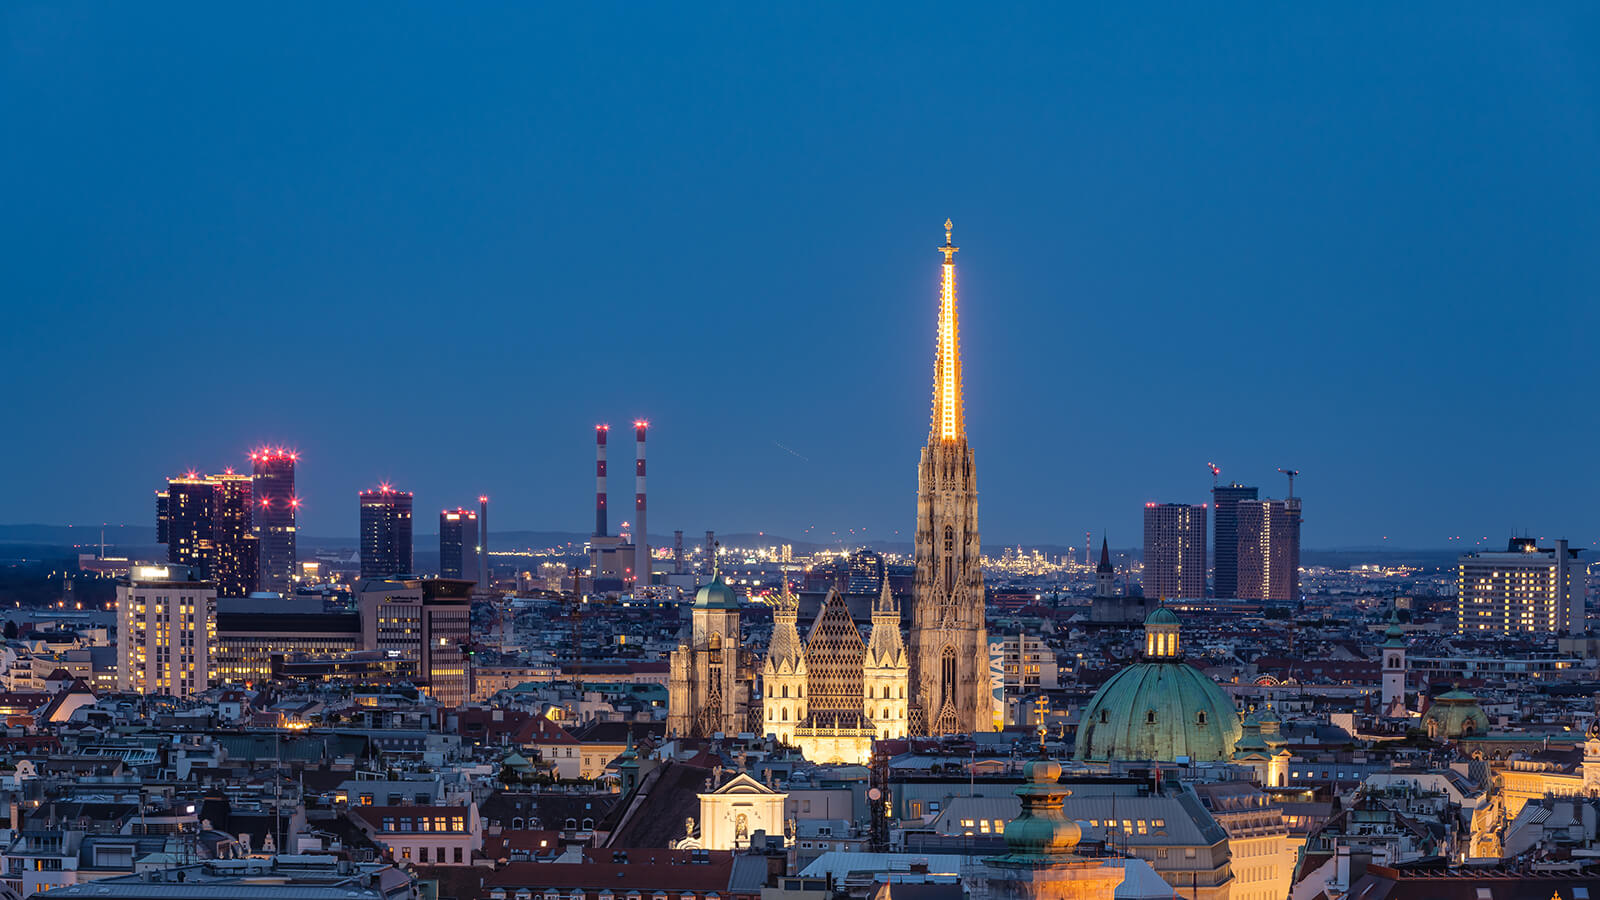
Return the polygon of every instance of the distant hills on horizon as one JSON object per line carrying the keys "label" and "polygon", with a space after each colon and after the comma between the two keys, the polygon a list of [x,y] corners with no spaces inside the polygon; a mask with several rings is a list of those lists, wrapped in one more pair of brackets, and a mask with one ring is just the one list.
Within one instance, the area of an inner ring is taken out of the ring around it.
{"label": "distant hills on horizon", "polygon": [[[1463,550],[1450,548],[1411,548],[1364,546],[1302,548],[1303,564],[1339,566],[1363,562],[1414,563],[1436,565],[1443,559],[1455,559]],[[53,548],[64,554],[98,549],[101,533],[100,525],[70,526],[31,524],[0,525],[0,545],[19,545],[41,550]],[[511,530],[491,532],[491,543],[500,549],[551,548],[572,544],[580,547],[589,534],[561,531]],[[138,555],[158,545],[154,526],[105,526],[105,538],[109,555],[119,555],[130,548]],[[718,540],[730,546],[791,544],[798,553],[806,554],[823,549],[838,548],[840,544],[787,539],[777,535],[747,533],[718,534]],[[351,550],[359,544],[355,537],[323,537],[301,534],[298,545],[303,551],[332,550]],[[910,554],[912,543],[877,540],[846,546],[863,547],[882,552]],[[1059,556],[1069,552],[1066,544],[1023,544],[1024,549]],[[437,546],[437,534],[414,534],[414,546],[425,550]],[[983,550],[993,557],[1017,543],[989,543]],[[671,547],[672,535],[652,536],[655,547]],[[1115,554],[1139,557],[1142,548],[1111,548]],[[686,548],[698,547],[704,534],[685,535]]]}

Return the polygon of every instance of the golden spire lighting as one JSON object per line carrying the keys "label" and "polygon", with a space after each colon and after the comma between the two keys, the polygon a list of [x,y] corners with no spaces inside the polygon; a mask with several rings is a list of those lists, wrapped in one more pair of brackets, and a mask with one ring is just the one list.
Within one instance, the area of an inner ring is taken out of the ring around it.
{"label": "golden spire lighting", "polygon": [[944,254],[938,332],[934,394],[934,411],[931,436],[941,440],[958,440],[963,436],[964,424],[961,409],[961,384],[953,256],[960,249],[952,244],[952,222],[948,218],[945,224],[946,243],[937,249]]}

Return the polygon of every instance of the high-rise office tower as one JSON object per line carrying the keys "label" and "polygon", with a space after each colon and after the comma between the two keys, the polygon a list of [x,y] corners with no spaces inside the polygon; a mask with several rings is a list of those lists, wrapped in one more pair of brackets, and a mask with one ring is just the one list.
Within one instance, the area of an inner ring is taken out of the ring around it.
{"label": "high-rise office tower", "polygon": [[213,538],[217,501],[217,484],[212,480],[192,472],[169,479],[166,491],[157,494],[158,514],[158,539],[167,546],[167,562],[194,568],[199,578],[209,578],[215,547]]}
{"label": "high-rise office tower", "polygon": [[1539,547],[1532,538],[1511,538],[1505,552],[1476,552],[1463,555],[1458,559],[1458,631],[1464,634],[1583,634],[1586,630],[1585,567],[1577,561],[1578,550],[1570,548],[1566,540],[1557,540],[1552,547]]}
{"label": "high-rise office tower", "polygon": [[1232,596],[1242,599],[1271,600],[1295,600],[1299,594],[1299,500],[1239,500],[1234,506],[1236,534],[1236,589]]}
{"label": "high-rise office tower", "polygon": [[254,519],[253,530],[259,540],[259,589],[287,594],[293,591],[296,565],[296,519],[300,501],[295,490],[295,470],[299,454],[279,448],[262,448],[250,454],[253,470]]}
{"label": "high-rise office tower", "polygon": [[259,540],[253,531],[252,476],[229,471],[211,477],[215,493],[214,513],[212,523],[213,558],[209,577],[216,583],[218,596],[243,597],[259,589]]}
{"label": "high-rise office tower", "polygon": [[409,492],[394,491],[387,483],[378,488],[360,492],[360,577],[367,578],[412,574],[412,513],[413,495]]}
{"label": "high-rise office tower", "polygon": [[1232,598],[1237,596],[1238,573],[1238,522],[1236,508],[1239,501],[1256,500],[1259,488],[1232,483],[1213,487],[1214,545],[1214,567],[1213,596],[1221,598]]}
{"label": "high-rise office tower", "polygon": [[470,631],[471,581],[445,578],[414,579],[376,578],[361,582],[357,587],[363,649],[391,651],[413,661],[420,687],[446,709],[465,704],[471,695],[467,652],[471,639]]}
{"label": "high-rise office tower", "polygon": [[915,570],[913,622],[911,632],[912,733],[938,735],[992,730],[994,720],[978,522],[974,456],[964,431],[954,258],[958,248],[951,242],[951,222],[947,220],[939,307],[931,426],[927,444],[922,448],[918,470],[918,501],[914,545]]}
{"label": "high-rise office tower", "polygon": [[1145,596],[1154,599],[1187,598],[1204,598],[1206,591],[1207,506],[1203,505],[1146,503],[1144,514],[1144,538],[1143,583]]}
{"label": "high-rise office tower", "polygon": [[458,579],[466,577],[470,572],[475,578],[478,567],[476,547],[478,538],[478,514],[468,509],[459,508],[441,512],[439,523],[439,543],[440,571],[443,577]]}
{"label": "high-rise office tower", "polygon": [[186,697],[204,692],[208,687],[216,637],[216,587],[191,566],[172,564],[161,566],[135,566],[116,586],[118,613],[118,691]]}

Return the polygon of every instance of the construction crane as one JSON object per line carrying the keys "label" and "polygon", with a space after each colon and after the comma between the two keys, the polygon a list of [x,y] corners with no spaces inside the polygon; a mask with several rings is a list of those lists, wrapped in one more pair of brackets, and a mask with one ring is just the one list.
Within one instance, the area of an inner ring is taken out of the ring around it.
{"label": "construction crane", "polygon": [[1221,470],[1219,466],[1213,462],[1208,462],[1207,465],[1213,477],[1213,488],[1217,487],[1218,483],[1218,479]]}
{"label": "construction crane", "polygon": [[1295,477],[1300,474],[1300,470],[1296,469],[1290,469],[1282,467],[1278,467],[1277,471],[1287,476],[1288,480],[1288,499],[1294,499],[1293,489]]}

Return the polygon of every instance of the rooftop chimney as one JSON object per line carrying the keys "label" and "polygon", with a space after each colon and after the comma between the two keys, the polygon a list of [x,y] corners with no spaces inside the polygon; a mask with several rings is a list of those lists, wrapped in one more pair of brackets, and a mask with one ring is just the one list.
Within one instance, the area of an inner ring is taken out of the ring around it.
{"label": "rooftop chimney", "polygon": [[636,510],[634,528],[635,558],[634,573],[636,586],[649,586],[651,582],[651,557],[646,522],[646,442],[648,422],[638,419],[635,423],[636,437]]}
{"label": "rooftop chimney", "polygon": [[596,425],[596,478],[596,523],[594,536],[599,537],[607,536],[607,510],[606,506],[607,494],[607,437],[609,426],[604,424]]}
{"label": "rooftop chimney", "polygon": [[487,519],[488,499],[485,494],[479,497],[480,503],[478,546],[477,560],[478,564],[478,591],[485,594],[490,592],[488,556],[488,532]]}

